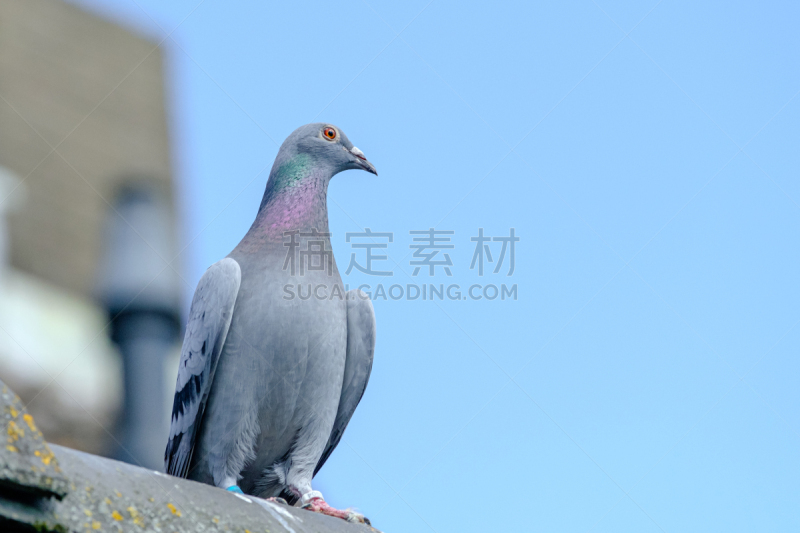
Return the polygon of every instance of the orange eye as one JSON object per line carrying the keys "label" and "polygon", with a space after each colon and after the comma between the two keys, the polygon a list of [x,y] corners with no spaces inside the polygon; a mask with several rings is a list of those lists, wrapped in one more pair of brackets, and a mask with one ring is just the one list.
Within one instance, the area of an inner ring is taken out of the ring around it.
{"label": "orange eye", "polygon": [[334,140],[337,135],[336,130],[330,127],[326,127],[323,131],[323,135],[329,140]]}

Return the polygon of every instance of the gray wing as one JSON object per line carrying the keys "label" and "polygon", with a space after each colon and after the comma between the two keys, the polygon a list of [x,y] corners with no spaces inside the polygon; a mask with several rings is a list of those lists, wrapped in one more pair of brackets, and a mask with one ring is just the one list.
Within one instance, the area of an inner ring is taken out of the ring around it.
{"label": "gray wing", "polygon": [[320,470],[338,444],[353,414],[365,391],[371,371],[376,338],[376,327],[374,311],[371,301],[362,291],[355,289],[347,292],[347,343],[346,360],[342,390],[340,397],[339,405],[332,432],[324,451],[314,471],[314,476]]}
{"label": "gray wing", "polygon": [[230,258],[226,258],[211,266],[202,277],[195,292],[191,306],[182,349],[173,406],[169,438],[165,452],[165,469],[168,474],[186,478],[198,428],[201,422],[217,363],[228,332],[241,280],[241,272],[238,263]]}

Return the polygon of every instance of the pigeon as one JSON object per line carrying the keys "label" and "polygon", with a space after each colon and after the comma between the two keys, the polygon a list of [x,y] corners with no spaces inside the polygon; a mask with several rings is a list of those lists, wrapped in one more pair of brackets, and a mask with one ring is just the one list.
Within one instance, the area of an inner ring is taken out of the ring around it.
{"label": "pigeon", "polygon": [[282,144],[274,162],[255,221],[241,241],[227,257],[209,267],[200,280],[192,300],[179,365],[165,464],[167,473],[281,503],[286,503],[353,522],[370,523],[362,514],[329,506],[320,492],[312,489],[312,479],[336,448],[366,388],[371,371],[376,335],[375,315],[370,299],[358,288],[345,292],[331,249],[327,210],[327,190],[330,179],[342,170],[359,169],[378,175],[375,168],[338,127],[321,122],[298,127]]}

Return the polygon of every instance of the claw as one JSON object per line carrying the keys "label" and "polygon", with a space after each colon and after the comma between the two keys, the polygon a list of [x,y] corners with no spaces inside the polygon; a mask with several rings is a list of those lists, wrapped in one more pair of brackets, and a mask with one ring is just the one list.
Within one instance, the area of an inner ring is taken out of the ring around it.
{"label": "claw", "polygon": [[371,526],[371,523],[369,519],[359,513],[354,512],[350,511],[346,519],[347,522],[354,523],[362,523]]}
{"label": "claw", "polygon": [[267,501],[284,505],[288,506],[288,503],[284,498],[280,497],[270,497],[265,499],[267,500]]}
{"label": "claw", "polygon": [[371,525],[370,521],[363,515],[351,510],[339,510],[332,507],[327,504],[319,491],[311,491],[301,498],[300,503],[301,508],[322,514],[339,518],[351,523],[359,523]]}

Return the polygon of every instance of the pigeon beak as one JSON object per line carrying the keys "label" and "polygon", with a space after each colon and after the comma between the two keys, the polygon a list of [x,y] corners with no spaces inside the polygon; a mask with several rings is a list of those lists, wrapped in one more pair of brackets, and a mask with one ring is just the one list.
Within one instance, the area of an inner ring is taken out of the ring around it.
{"label": "pigeon beak", "polygon": [[368,161],[361,150],[354,146],[353,148],[347,151],[355,157],[355,163],[364,170],[365,170],[377,176],[378,174],[376,169],[372,163]]}

